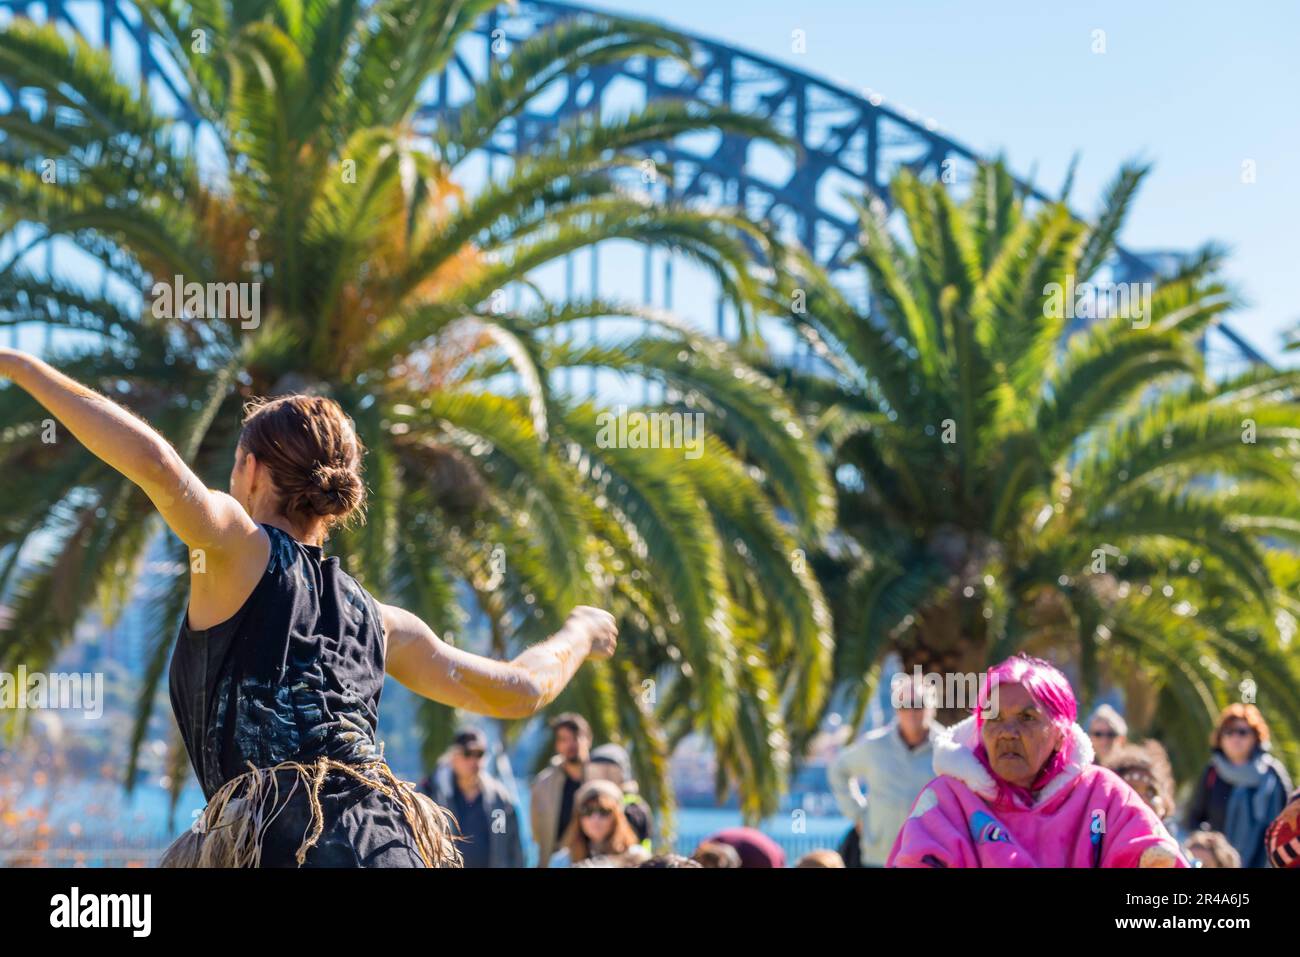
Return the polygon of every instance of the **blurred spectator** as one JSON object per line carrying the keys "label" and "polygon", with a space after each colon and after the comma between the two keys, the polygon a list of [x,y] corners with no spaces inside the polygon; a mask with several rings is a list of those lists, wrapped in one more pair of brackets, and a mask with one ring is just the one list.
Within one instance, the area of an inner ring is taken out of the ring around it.
{"label": "blurred spectator", "polygon": [[857,868],[865,866],[862,862],[861,855],[861,842],[857,827],[856,825],[845,834],[838,847],[837,852],[847,868]]}
{"label": "blurred spectator", "polygon": [[845,868],[845,863],[837,852],[830,850],[822,849],[810,852],[801,857],[797,863],[795,868]]}
{"label": "blurred spectator", "polygon": [[610,780],[622,789],[624,812],[640,843],[649,851],[653,849],[656,836],[652,812],[648,803],[640,796],[637,783],[633,775],[629,757],[625,749],[617,744],[609,743],[596,747],[591,751],[586,773],[587,780],[600,779]]}
{"label": "blurred spectator", "polygon": [[737,827],[720,831],[706,839],[706,843],[719,843],[728,845],[734,849],[739,856],[741,868],[784,868],[786,863],[784,851],[777,843],[757,829],[746,827]]}
{"label": "blurred spectator", "polygon": [[1198,867],[1209,868],[1241,868],[1241,857],[1224,836],[1219,832],[1204,830],[1191,835],[1184,844],[1184,849],[1189,858],[1196,862]]}
{"label": "blurred spectator", "polygon": [[701,868],[700,862],[674,854],[662,854],[651,858],[640,864],[640,868]]}
{"label": "blurred spectator", "polygon": [[562,713],[549,723],[554,736],[554,754],[549,765],[537,775],[531,788],[530,817],[533,839],[538,848],[538,867],[546,867],[571,823],[574,798],[584,780],[592,737],[590,726],[582,716],[575,713]]}
{"label": "blurred spectator", "polygon": [[735,848],[728,844],[707,841],[700,844],[693,853],[692,858],[704,868],[738,868],[742,866],[740,857]]}
{"label": "blurred spectator", "polygon": [[1116,747],[1103,764],[1128,783],[1155,813],[1177,841],[1182,841],[1181,829],[1175,818],[1175,799],[1176,788],[1171,765],[1165,748],[1156,740],[1147,740],[1140,745],[1128,743]]}
{"label": "blurred spectator", "polygon": [[1103,704],[1095,709],[1088,722],[1088,734],[1094,750],[1096,763],[1104,765],[1113,748],[1122,747],[1127,744],[1127,724],[1117,710],[1108,704]]}
{"label": "blurred spectator", "polygon": [[1197,831],[1208,825],[1209,829],[1221,832],[1241,855],[1242,866],[1247,868],[1268,867],[1269,861],[1264,842],[1265,830],[1283,809],[1292,784],[1284,766],[1269,753],[1269,728],[1254,704],[1234,703],[1223,710],[1211,739],[1212,751],[1211,760],[1197,787],[1185,818],[1187,831]]}
{"label": "blurred spectator", "polygon": [[[842,813],[854,823],[859,845],[857,866],[883,866],[917,795],[934,776],[931,732],[934,727],[934,702],[925,701],[925,689],[912,678],[904,677],[893,721],[880,728],[872,730],[841,752],[828,768],[828,781]],[[865,794],[856,784],[857,780],[866,784]]]}
{"label": "blurred spectator", "polygon": [[1282,811],[1265,832],[1265,845],[1270,863],[1276,868],[1300,868],[1300,790],[1296,790],[1291,796]]}
{"label": "blurred spectator", "polygon": [[596,779],[583,784],[576,794],[574,816],[559,848],[552,857],[548,866],[553,867],[573,866],[593,858],[608,857],[616,859],[610,866],[635,867],[651,856],[639,843],[624,813],[621,789],[611,781]]}
{"label": "blurred spectator", "polygon": [[419,787],[434,800],[453,813],[463,840],[458,843],[466,868],[497,868],[522,867],[524,863],[521,839],[516,810],[504,786],[482,768],[489,744],[483,732],[468,727],[457,733],[446,758]]}

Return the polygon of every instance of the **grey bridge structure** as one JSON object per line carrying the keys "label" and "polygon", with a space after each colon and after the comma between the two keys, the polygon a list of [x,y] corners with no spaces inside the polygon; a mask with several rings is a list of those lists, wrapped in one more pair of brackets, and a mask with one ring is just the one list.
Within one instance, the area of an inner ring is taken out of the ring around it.
{"label": "grey bridge structure", "polygon": [[[901,166],[959,184],[967,182],[980,156],[921,117],[887,104],[876,92],[858,90],[732,46],[686,33],[695,48],[694,70],[641,57],[563,78],[514,122],[503,126],[484,148],[491,160],[521,155],[556,126],[582,111],[616,109],[620,103],[636,106],[661,98],[695,100],[764,117],[799,146],[797,155],[780,158],[759,155],[765,146],[738,135],[720,134],[703,144],[692,138],[647,146],[647,157],[673,168],[671,189],[677,198],[698,198],[745,209],[752,217],[769,219],[800,241],[832,275],[848,277],[846,255],[853,247],[858,227],[845,195],[875,194],[888,203],[888,181]],[[444,73],[430,79],[418,124],[445,123],[467,99],[494,59],[529,35],[567,18],[601,12],[593,8],[548,0],[523,0],[489,12],[465,39]],[[13,15],[64,23],[127,62],[159,95],[175,102],[179,117],[196,123],[185,93],[159,59],[146,27],[128,0],[0,0],[0,23]],[[1168,272],[1180,260],[1177,251],[1141,252],[1121,247],[1110,269],[1117,282],[1143,281]],[[1234,363],[1260,364],[1268,361],[1231,327],[1220,323],[1212,334],[1224,340],[1223,356]],[[673,258],[664,256],[661,306],[672,308]],[[653,253],[646,247],[643,278],[644,303],[652,305]],[[592,252],[589,286],[593,295],[601,282],[598,246]],[[1054,200],[1033,184],[1020,181],[1024,195],[1038,201]],[[717,333],[726,334],[724,307],[718,299]],[[566,268],[566,292],[573,291],[574,263]]]}

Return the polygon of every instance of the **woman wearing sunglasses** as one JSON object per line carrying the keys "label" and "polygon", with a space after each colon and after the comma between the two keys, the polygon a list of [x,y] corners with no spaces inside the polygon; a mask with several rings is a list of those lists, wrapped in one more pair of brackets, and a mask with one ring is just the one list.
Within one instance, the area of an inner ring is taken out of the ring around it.
{"label": "woman wearing sunglasses", "polygon": [[1212,755],[1187,812],[1185,823],[1187,831],[1196,832],[1204,827],[1223,833],[1241,856],[1243,867],[1268,867],[1268,860],[1264,842],[1264,831],[1284,806],[1291,782],[1284,766],[1269,753],[1269,728],[1255,704],[1234,703],[1223,710],[1211,739]]}
{"label": "woman wearing sunglasses", "polygon": [[1093,713],[1088,722],[1088,734],[1094,749],[1096,762],[1105,765],[1113,751],[1124,749],[1127,744],[1127,725],[1123,718],[1114,708],[1107,704],[1102,704]]}
{"label": "woman wearing sunglasses", "polygon": [[586,782],[577,792],[574,800],[575,814],[561,842],[561,849],[551,858],[550,867],[574,866],[578,864],[635,867],[651,856],[640,844],[636,834],[624,813],[622,790],[610,780],[599,779]]}

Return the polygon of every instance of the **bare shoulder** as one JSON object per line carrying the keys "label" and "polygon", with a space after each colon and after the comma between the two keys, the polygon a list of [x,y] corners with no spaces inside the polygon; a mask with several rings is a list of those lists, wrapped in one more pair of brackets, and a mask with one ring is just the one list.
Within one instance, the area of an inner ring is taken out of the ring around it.
{"label": "bare shoulder", "polygon": [[421,618],[399,606],[384,603],[371,596],[377,608],[385,647],[390,650],[399,649],[413,642],[423,641],[437,646],[436,636],[428,625]]}
{"label": "bare shoulder", "polygon": [[242,504],[227,492],[217,489],[205,489],[215,509],[219,510],[223,518],[229,522],[232,528],[241,528],[250,534],[260,534],[265,536],[264,530],[248,513]]}
{"label": "bare shoulder", "polygon": [[381,625],[386,636],[402,635],[410,626],[409,618],[414,617],[398,606],[384,603],[375,598],[375,603],[378,610]]}
{"label": "bare shoulder", "polygon": [[191,588],[189,608],[189,627],[198,630],[206,629],[225,621],[239,610],[256,588],[267,568],[271,557],[271,539],[264,529],[249,518],[252,530],[224,538],[219,548],[190,547],[190,576]]}
{"label": "bare shoulder", "polygon": [[226,492],[213,489],[206,489],[209,504],[213,514],[213,524],[219,534],[219,546],[216,550],[222,558],[242,564],[247,561],[258,561],[264,564],[270,553],[271,540],[265,529],[251,517],[240,502]]}

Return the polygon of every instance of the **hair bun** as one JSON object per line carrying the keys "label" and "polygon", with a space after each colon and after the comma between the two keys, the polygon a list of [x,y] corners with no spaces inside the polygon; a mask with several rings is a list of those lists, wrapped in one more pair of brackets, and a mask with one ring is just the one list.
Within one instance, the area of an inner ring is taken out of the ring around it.
{"label": "hair bun", "polygon": [[249,403],[238,447],[251,454],[269,470],[273,485],[281,497],[280,511],[298,526],[313,527],[318,519],[327,519],[327,527],[345,520],[363,508],[367,493],[361,475],[361,459],[364,449],[356,435],[354,423],[334,400],[325,397],[294,394],[268,400]]}
{"label": "hair bun", "polygon": [[345,467],[318,464],[313,469],[311,475],[311,486],[306,495],[312,511],[321,516],[345,514],[354,509],[360,502],[362,491],[361,484],[355,472]]}

